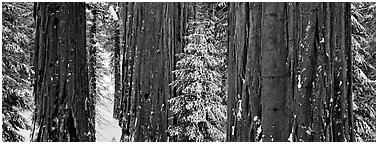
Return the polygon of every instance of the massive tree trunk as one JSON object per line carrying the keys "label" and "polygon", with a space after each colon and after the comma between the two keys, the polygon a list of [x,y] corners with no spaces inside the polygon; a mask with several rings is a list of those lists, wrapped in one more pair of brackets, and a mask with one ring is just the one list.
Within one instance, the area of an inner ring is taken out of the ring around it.
{"label": "massive tree trunk", "polygon": [[[350,3],[232,3],[230,7],[229,30],[228,88],[228,122],[227,141],[254,141],[259,140],[261,135],[262,141],[354,141],[352,113],[351,74],[350,14]],[[257,136],[259,121],[261,117],[262,134]]]}
{"label": "massive tree trunk", "polygon": [[119,120],[122,131],[121,141],[168,141],[167,129],[172,123],[169,110],[168,99],[175,96],[175,92],[169,85],[173,80],[173,76],[172,72],[175,68],[176,59],[175,54],[182,52],[183,46],[183,33],[185,29],[186,13],[186,9],[185,5],[178,3],[128,3],[125,18],[125,41],[123,53],[122,78],[122,92],[120,101],[121,103]]}
{"label": "massive tree trunk", "polygon": [[121,89],[121,82],[120,63],[120,20],[118,17],[118,20],[115,20],[114,25],[114,73],[115,85],[114,100],[113,118],[118,118],[120,111],[120,107]]}
{"label": "massive tree trunk", "polygon": [[291,114],[289,109],[290,107],[290,97],[288,89],[289,80],[288,59],[287,37],[286,20],[286,3],[264,3],[262,9],[262,39],[263,43],[261,45],[261,93],[262,115],[262,141],[286,141],[290,133],[290,122]]}
{"label": "massive tree trunk", "polygon": [[[97,11],[95,7],[91,7],[91,12],[92,16],[90,21],[92,22],[92,26],[90,27],[89,38],[89,47],[88,51],[89,57],[89,70],[88,68],[89,74],[89,95],[88,102],[94,105],[95,103],[95,99],[97,96],[97,78],[98,76],[96,74],[97,68],[97,42],[96,38],[97,28],[97,24],[96,19],[97,15]],[[95,108],[93,108],[93,111],[90,111],[90,116],[95,116]]]}
{"label": "massive tree trunk", "polygon": [[294,96],[294,101],[296,104],[294,113],[296,123],[292,126],[295,131],[294,140],[297,141],[354,141],[352,106],[352,92],[350,88],[351,84],[350,75],[351,77],[351,63],[348,63],[352,57],[349,52],[351,50],[350,37],[350,3],[291,3],[287,9],[298,12],[298,14],[290,15],[294,22],[295,27],[288,27],[296,34],[292,39],[297,39],[296,44],[292,47],[296,50],[297,69],[294,73],[297,81]]}
{"label": "massive tree trunk", "polygon": [[34,90],[36,108],[33,123],[32,141],[95,141],[95,137],[94,104],[90,101],[87,64],[85,22],[85,3],[36,3],[35,9],[37,30],[36,29],[35,67],[36,77]]}
{"label": "massive tree trunk", "polygon": [[227,141],[255,141],[257,134],[257,129],[259,125],[259,121],[261,118],[261,107],[260,100],[261,96],[260,91],[260,81],[261,69],[259,64],[260,58],[261,48],[260,44],[261,40],[261,13],[262,3],[230,3],[229,26],[228,75],[228,120]]}

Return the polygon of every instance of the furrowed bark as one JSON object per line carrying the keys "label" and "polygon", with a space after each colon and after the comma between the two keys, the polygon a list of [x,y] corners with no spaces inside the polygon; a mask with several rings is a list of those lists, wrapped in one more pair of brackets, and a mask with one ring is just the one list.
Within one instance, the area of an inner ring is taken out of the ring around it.
{"label": "furrowed bark", "polygon": [[122,134],[121,141],[169,141],[167,133],[168,126],[173,124],[169,111],[168,100],[175,96],[175,91],[169,85],[173,80],[173,76],[172,72],[175,68],[175,54],[182,51],[183,34],[182,30],[185,28],[184,16],[186,12],[182,4],[178,3],[128,3],[126,18],[125,33],[125,39],[123,59],[122,78],[123,81],[120,113],[122,114],[119,119],[122,130]]}
{"label": "furrowed bark", "polygon": [[36,108],[33,122],[34,124],[32,138],[33,141],[95,141],[94,121],[94,103],[90,101],[93,100],[89,94],[89,88],[86,47],[85,20],[85,3],[36,3],[35,12],[37,17],[36,20],[37,28],[36,37],[35,62],[36,78],[34,91]]}
{"label": "furrowed bark", "polygon": [[263,16],[262,21],[262,41],[266,42],[262,44],[262,61],[261,65],[262,73],[262,86],[261,91],[262,95],[261,99],[262,103],[262,124],[263,134],[262,141],[286,141],[289,136],[290,130],[290,114],[287,105],[286,97],[287,95],[286,85],[289,79],[289,71],[285,64],[288,56],[288,49],[286,43],[287,32],[282,27],[286,27],[286,3],[264,3],[262,13]]}
{"label": "furrowed bark", "polygon": [[[227,141],[255,141],[262,138],[262,141],[354,141],[352,100],[351,91],[351,76],[350,15],[350,3],[252,3],[248,4],[238,3],[231,3],[229,17],[228,82],[228,114]],[[261,116],[262,122],[262,136],[255,137],[257,132],[255,126],[257,122],[253,121],[254,116]],[[249,136],[244,138],[245,126],[249,126]],[[249,100],[249,105],[244,101]],[[246,42],[250,44],[244,46]],[[254,76],[250,75],[253,71]],[[260,102],[262,107],[260,110]]]}

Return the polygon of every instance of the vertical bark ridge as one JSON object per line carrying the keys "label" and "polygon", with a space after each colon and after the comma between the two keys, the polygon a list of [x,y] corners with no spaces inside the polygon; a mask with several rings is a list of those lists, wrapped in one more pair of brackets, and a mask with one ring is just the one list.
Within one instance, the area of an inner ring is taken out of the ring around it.
{"label": "vertical bark ridge", "polygon": [[[35,11],[37,24],[36,41],[36,54],[35,65],[36,73],[35,90],[34,88],[36,109],[33,121],[34,124],[32,138],[33,141],[95,141],[94,124],[94,104],[90,101],[88,77],[88,69],[86,64],[85,25],[85,3],[36,3]],[[74,15],[74,19],[70,17]]]}
{"label": "vertical bark ridge", "polygon": [[[231,3],[229,17],[228,81],[228,114],[227,141],[252,141],[257,140],[255,136],[256,130],[254,116],[261,114],[262,124],[262,141],[354,141],[351,88],[351,78],[350,13],[350,3],[261,3],[262,10],[254,3],[249,4]],[[250,126],[249,136],[244,138],[245,126]],[[261,41],[253,38],[261,33]],[[261,24],[261,31],[253,30]],[[256,77],[251,76],[252,70],[258,70],[253,71]],[[245,42],[250,44],[243,48]],[[259,102],[263,107],[259,110]],[[261,92],[253,91],[259,88]],[[249,105],[244,101],[249,100]],[[249,19],[249,23],[243,22]],[[263,13],[257,15],[259,11]]]}
{"label": "vertical bark ridge", "polygon": [[175,91],[168,85],[173,79],[172,71],[175,69],[175,54],[182,51],[183,36],[179,32],[185,28],[185,22],[180,20],[186,20],[182,17],[187,12],[183,11],[183,4],[177,3],[128,3],[126,16],[124,53],[123,58],[122,78],[123,82],[121,106],[121,111],[122,115],[119,119],[122,130],[122,134],[121,141],[165,141],[169,140],[167,133],[168,126],[173,124],[173,120],[170,116],[168,103],[168,99],[175,96]]}

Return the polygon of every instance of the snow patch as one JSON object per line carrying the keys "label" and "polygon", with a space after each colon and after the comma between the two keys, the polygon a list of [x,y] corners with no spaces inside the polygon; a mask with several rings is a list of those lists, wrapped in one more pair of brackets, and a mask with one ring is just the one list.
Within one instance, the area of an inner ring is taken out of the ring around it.
{"label": "snow patch", "polygon": [[118,16],[116,11],[113,6],[111,6],[109,7],[109,11],[110,15],[114,18],[113,19],[117,21],[118,20]]}
{"label": "snow patch", "polygon": [[311,135],[312,132],[309,130],[304,131],[309,135]]}
{"label": "snow patch", "polygon": [[235,126],[232,126],[232,135],[234,135],[234,132]]}
{"label": "snow patch", "polygon": [[289,141],[287,142],[293,142],[293,133],[290,133],[290,134],[287,140]]}
{"label": "snow patch", "polygon": [[324,43],[325,41],[324,37],[323,36],[320,42],[320,43]]}
{"label": "snow patch", "polygon": [[262,131],[261,125],[260,125],[257,130],[257,135],[259,135]]}
{"label": "snow patch", "polygon": [[258,116],[254,116],[253,121],[257,121],[258,120]]}
{"label": "snow patch", "polygon": [[302,85],[301,84],[300,78],[301,80],[300,75],[298,75],[298,89],[300,89]]}

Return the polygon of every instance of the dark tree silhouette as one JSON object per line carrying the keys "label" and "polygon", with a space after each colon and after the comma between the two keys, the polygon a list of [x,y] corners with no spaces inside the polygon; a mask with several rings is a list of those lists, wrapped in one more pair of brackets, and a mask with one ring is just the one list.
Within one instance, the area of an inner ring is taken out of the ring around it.
{"label": "dark tree silhouette", "polygon": [[[88,102],[94,105],[95,105],[95,100],[97,96],[97,82],[98,74],[97,76],[98,67],[97,69],[98,64],[97,59],[97,51],[98,47],[97,44],[98,42],[96,38],[97,30],[97,16],[98,10],[92,5],[88,5],[90,6],[91,14],[92,16],[90,20],[92,24],[90,27],[89,34],[89,46],[88,51],[89,57],[88,61],[89,83],[89,95]],[[89,111],[90,115],[92,118],[90,119],[94,119],[95,115],[95,109],[93,105],[93,111]]]}
{"label": "dark tree silhouette", "polygon": [[115,82],[114,101],[114,109],[113,116],[114,118],[118,118],[120,111],[120,106],[121,88],[121,78],[120,61],[121,57],[120,56],[121,51],[120,53],[121,48],[120,43],[120,30],[121,26],[120,21],[121,21],[119,17],[119,13],[117,10],[117,18],[114,18],[114,23],[113,21],[114,29],[114,38],[113,36],[114,44],[114,76]]}
{"label": "dark tree silhouette", "polygon": [[229,24],[228,91],[228,122],[227,141],[256,141],[262,139],[262,141],[354,141],[352,113],[351,67],[350,3],[230,3]]}
{"label": "dark tree silhouette", "polygon": [[88,69],[87,64],[85,22],[85,3],[35,3],[36,22],[35,55],[35,76],[36,76],[34,88],[35,101],[36,107],[33,122],[33,126],[32,141],[95,141],[95,137],[94,104],[90,102],[94,99],[89,95]]}
{"label": "dark tree silhouette", "polygon": [[168,126],[174,124],[171,114],[169,110],[168,100],[176,95],[175,92],[169,85],[173,80],[174,76],[172,72],[175,68],[176,61],[175,54],[183,52],[183,34],[185,30],[186,17],[187,9],[184,4],[178,3],[127,3],[125,19],[125,42],[123,51],[122,78],[122,90],[119,120],[122,131],[121,141],[172,141],[168,138],[167,131]]}

